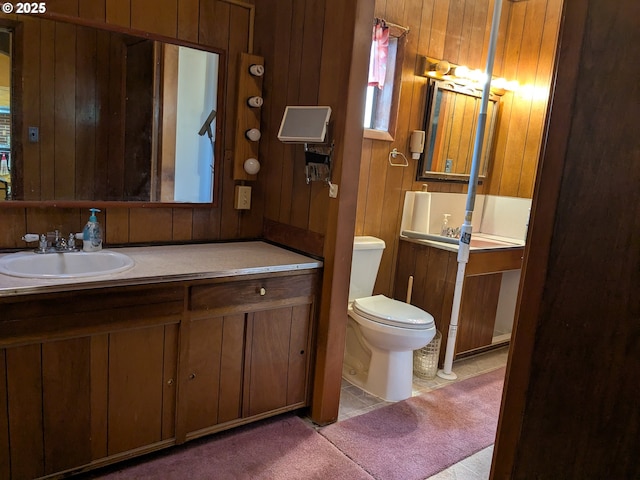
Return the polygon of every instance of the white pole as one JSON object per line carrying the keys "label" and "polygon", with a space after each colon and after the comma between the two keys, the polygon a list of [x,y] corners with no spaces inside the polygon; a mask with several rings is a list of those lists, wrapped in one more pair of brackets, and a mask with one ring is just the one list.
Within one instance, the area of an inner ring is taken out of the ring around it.
{"label": "white pole", "polygon": [[437,375],[443,379],[453,380],[458,377],[452,370],[452,366],[455,348],[463,285],[466,266],[468,262],[472,230],[472,218],[474,209],[478,175],[487,116],[487,108],[490,91],[490,81],[492,76],[494,59],[502,7],[502,0],[495,0],[486,67],[487,79],[483,89],[474,146],[467,198],[465,217],[461,230],[458,253],[458,267],[456,277],[452,310],[448,333],[443,369],[437,371]]}

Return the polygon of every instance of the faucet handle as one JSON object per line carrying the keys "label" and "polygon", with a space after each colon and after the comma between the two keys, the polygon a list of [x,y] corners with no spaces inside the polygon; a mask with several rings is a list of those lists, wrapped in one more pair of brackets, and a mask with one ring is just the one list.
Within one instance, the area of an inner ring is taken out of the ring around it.
{"label": "faucet handle", "polygon": [[37,241],[40,239],[40,235],[36,234],[29,234],[29,233],[22,236],[22,240],[28,243]]}

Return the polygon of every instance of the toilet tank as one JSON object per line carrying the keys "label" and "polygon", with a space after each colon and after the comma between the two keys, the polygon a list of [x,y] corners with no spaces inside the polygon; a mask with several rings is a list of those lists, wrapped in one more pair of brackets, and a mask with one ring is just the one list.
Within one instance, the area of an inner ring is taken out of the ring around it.
{"label": "toilet tank", "polygon": [[349,291],[349,303],[355,299],[370,296],[372,295],[383,251],[386,243],[382,240],[371,236],[356,236],[354,240]]}

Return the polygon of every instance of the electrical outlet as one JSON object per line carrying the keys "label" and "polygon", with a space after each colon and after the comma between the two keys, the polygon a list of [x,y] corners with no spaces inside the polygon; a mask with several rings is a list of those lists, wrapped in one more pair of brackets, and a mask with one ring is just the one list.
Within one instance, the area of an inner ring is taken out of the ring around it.
{"label": "electrical outlet", "polygon": [[239,209],[246,210],[250,209],[251,203],[251,186],[245,186],[237,185],[235,188],[235,201],[234,203],[235,209]]}
{"label": "electrical outlet", "polygon": [[453,160],[451,159],[446,159],[445,164],[445,173],[451,173],[453,164]]}

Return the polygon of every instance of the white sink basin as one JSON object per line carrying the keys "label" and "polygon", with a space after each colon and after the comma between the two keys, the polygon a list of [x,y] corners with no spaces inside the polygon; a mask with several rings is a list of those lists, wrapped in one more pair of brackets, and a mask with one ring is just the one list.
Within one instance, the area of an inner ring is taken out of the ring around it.
{"label": "white sink basin", "polygon": [[10,254],[0,258],[0,273],[18,277],[41,278],[65,278],[88,277],[118,273],[133,267],[135,261],[126,255],[108,250],[102,250],[97,252],[73,252],[38,254],[34,252],[23,252]]}
{"label": "white sink basin", "polygon": [[[484,249],[491,248],[504,248],[509,247],[524,246],[524,242],[521,242],[515,239],[511,240],[495,238],[481,233],[474,233],[471,238],[470,247],[473,248],[480,248]],[[425,240],[429,240],[458,245],[460,239],[447,237],[435,234],[430,234],[408,230],[404,230],[400,233],[409,238],[416,238]]]}

